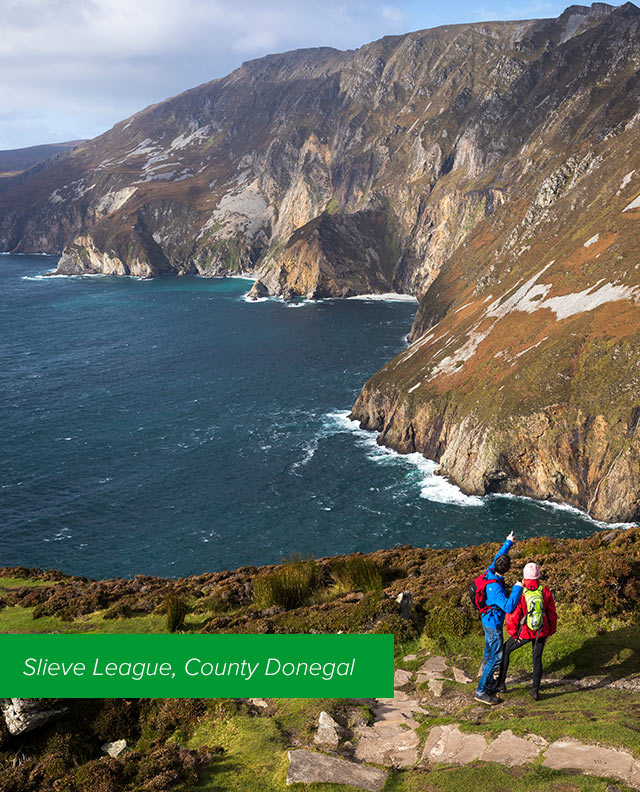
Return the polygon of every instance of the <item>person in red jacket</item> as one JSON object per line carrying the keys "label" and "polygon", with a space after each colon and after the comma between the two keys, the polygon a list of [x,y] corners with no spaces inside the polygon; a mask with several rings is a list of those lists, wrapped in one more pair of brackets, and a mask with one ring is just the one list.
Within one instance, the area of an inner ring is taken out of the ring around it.
{"label": "person in red jacket", "polygon": [[547,638],[556,632],[557,616],[553,595],[546,586],[540,586],[540,567],[535,563],[528,563],[524,568],[523,576],[524,588],[519,602],[515,610],[506,616],[505,626],[510,636],[504,645],[503,656],[496,685],[498,690],[504,690],[511,652],[528,643],[532,643],[533,665],[533,682],[532,695],[535,701],[539,699],[539,688],[542,675],[542,654]]}

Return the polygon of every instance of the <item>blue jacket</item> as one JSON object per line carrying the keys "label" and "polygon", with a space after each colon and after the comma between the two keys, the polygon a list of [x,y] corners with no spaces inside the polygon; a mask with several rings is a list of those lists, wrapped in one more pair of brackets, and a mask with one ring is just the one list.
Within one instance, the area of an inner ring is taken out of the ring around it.
{"label": "blue jacket", "polygon": [[512,613],[518,605],[522,592],[522,586],[518,583],[513,586],[511,596],[507,598],[504,588],[504,577],[495,571],[494,566],[498,557],[508,553],[513,543],[507,539],[496,555],[491,565],[487,570],[488,576],[502,582],[489,583],[486,588],[486,604],[494,607],[481,616],[483,625],[494,629],[502,629],[506,613]]}

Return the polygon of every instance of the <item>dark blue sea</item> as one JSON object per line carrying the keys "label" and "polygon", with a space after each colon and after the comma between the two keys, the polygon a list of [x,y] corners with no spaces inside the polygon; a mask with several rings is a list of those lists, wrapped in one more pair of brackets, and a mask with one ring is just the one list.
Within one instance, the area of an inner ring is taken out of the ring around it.
{"label": "dark blue sea", "polygon": [[503,539],[512,528],[518,538],[542,534],[567,537],[587,536],[602,527],[573,510],[508,497],[470,498],[433,473],[434,464],[417,455],[404,457],[377,446],[374,435],[360,430],[346,416],[364,381],[405,345],[416,303],[360,300],[283,303],[272,299],[252,304],[243,299],[251,284],[243,279],[74,277],[41,277],[57,263],[52,257],[1,255],[0,259],[1,349],[0,565],[40,566],[95,577],[144,573],[173,576],[276,562],[293,552],[316,557],[391,547],[397,543],[441,547]]}

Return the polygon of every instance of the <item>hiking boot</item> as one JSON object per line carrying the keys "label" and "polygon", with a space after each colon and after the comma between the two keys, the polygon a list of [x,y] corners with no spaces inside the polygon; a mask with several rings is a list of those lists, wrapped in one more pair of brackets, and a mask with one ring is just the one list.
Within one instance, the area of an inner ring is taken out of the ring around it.
{"label": "hiking boot", "polygon": [[485,692],[478,692],[477,690],[474,697],[476,701],[478,701],[486,705],[491,706],[499,704],[502,700],[500,699],[492,693],[487,691]]}
{"label": "hiking boot", "polygon": [[532,698],[536,701],[540,700],[539,699],[539,691],[537,688],[533,688],[532,691]]}

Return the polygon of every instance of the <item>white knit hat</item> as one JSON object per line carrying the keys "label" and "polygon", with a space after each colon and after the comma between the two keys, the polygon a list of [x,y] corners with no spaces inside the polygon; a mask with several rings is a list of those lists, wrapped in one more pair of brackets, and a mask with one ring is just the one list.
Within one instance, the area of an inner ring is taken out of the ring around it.
{"label": "white knit hat", "polygon": [[535,562],[530,562],[525,565],[524,569],[523,574],[524,579],[529,579],[536,580],[540,578],[540,567]]}

